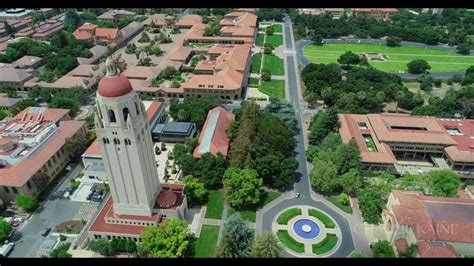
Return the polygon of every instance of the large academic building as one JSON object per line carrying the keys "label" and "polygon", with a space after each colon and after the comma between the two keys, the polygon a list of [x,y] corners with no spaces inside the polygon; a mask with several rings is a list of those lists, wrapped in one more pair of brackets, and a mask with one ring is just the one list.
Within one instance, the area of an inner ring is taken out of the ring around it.
{"label": "large academic building", "polygon": [[451,169],[457,172],[463,177],[472,177],[474,173],[474,120],[464,119],[447,119],[424,116],[414,116],[398,114],[370,114],[366,115],[346,114],[340,114],[341,127],[339,131],[344,144],[354,139],[361,152],[362,162],[372,170],[389,169],[399,174],[408,173],[420,173],[436,169]]}

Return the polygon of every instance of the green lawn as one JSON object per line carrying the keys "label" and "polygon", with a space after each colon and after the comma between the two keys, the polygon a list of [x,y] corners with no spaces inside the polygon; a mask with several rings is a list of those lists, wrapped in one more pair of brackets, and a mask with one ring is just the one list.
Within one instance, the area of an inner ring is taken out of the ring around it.
{"label": "green lawn", "polygon": [[[236,212],[240,213],[241,217],[245,220],[254,223],[256,222],[256,209],[253,209],[238,211],[232,208],[229,208],[228,217]],[[257,207],[262,207],[279,197],[282,194],[278,192],[265,192],[261,194],[260,205]]]}
{"label": "green lawn", "polygon": [[218,189],[220,190],[210,190],[209,193],[209,197],[208,201],[206,205],[207,206],[207,210],[205,216],[205,218],[216,219],[221,219],[223,210],[225,193],[223,189]]}
{"label": "green lawn", "polygon": [[203,225],[200,236],[196,241],[195,246],[195,250],[194,257],[199,258],[207,258],[214,257],[220,227],[218,226],[207,225]]}
{"label": "green lawn", "polygon": [[277,198],[282,194],[279,192],[268,191],[261,194],[261,202],[263,202],[263,204],[261,204],[262,207],[268,204]]}
{"label": "green lawn", "polygon": [[260,86],[259,90],[269,96],[272,96],[276,97],[280,99],[285,99],[285,81],[283,80],[271,80],[267,82],[262,80]]}
{"label": "green lawn", "polygon": [[[265,43],[271,43],[273,46],[275,48],[283,44],[283,35],[268,35],[267,34]],[[257,37],[257,42],[258,40],[258,35]]]}
{"label": "green lawn", "polygon": [[248,86],[251,87],[258,87],[259,85],[259,79],[255,78],[251,78],[253,77],[249,78],[249,81]]}
{"label": "green lawn", "polygon": [[237,211],[234,209],[230,207],[228,212],[228,216],[229,216],[237,212],[241,215],[242,219],[247,221],[250,222],[255,223],[256,221],[256,211],[254,210],[247,210]]}
{"label": "green lawn", "polygon": [[345,212],[351,214],[353,213],[353,209],[349,206],[344,205],[340,204],[337,200],[338,197],[336,196],[332,196],[328,197],[328,200],[335,205]]}
{"label": "green lawn", "polygon": [[334,248],[337,243],[338,238],[337,237],[336,235],[332,234],[327,234],[325,238],[320,243],[312,245],[313,253],[314,253],[318,255],[321,255],[326,253],[330,251]]}
{"label": "green lawn", "polygon": [[264,69],[270,69],[272,75],[284,75],[284,61],[285,60],[281,59],[274,54],[269,54],[271,55],[264,55],[264,59],[263,66]]}
{"label": "green lawn", "polygon": [[378,53],[382,53],[388,56],[388,61],[374,61],[368,62],[374,67],[383,71],[392,72],[404,71],[407,72],[407,68],[406,64],[410,61],[416,59],[425,59],[431,66],[431,72],[438,72],[460,70],[464,70],[470,66],[474,65],[474,56],[467,56],[458,54],[454,52],[434,49],[407,46],[393,47],[389,47],[385,45],[371,44],[325,44],[321,46],[309,45],[304,48],[304,53],[308,60],[318,63],[336,63],[340,55],[347,51],[351,51],[355,53],[360,54],[367,52]]}
{"label": "green lawn", "polygon": [[261,33],[257,34],[256,42],[256,46],[261,47],[263,47],[264,43],[264,34],[259,34]]}
{"label": "green lawn", "polygon": [[275,34],[276,33],[281,33],[282,31],[282,25],[280,24],[274,24],[273,26]]}
{"label": "green lawn", "polygon": [[299,242],[298,242],[289,235],[288,231],[284,230],[280,230],[277,232],[277,236],[282,243],[291,250],[298,253],[303,253],[304,251],[304,244]]}
{"label": "green lawn", "polygon": [[300,208],[291,208],[281,214],[277,219],[277,223],[283,225],[288,223],[288,221],[294,217],[302,214],[302,212]]}
{"label": "green lawn", "polygon": [[313,209],[309,209],[308,211],[309,215],[314,217],[321,221],[327,228],[335,228],[335,223],[333,222],[331,218],[330,218],[325,214],[317,210]]}
{"label": "green lawn", "polygon": [[260,73],[260,69],[261,65],[262,55],[261,53],[257,53],[252,56],[251,65],[251,73]]}

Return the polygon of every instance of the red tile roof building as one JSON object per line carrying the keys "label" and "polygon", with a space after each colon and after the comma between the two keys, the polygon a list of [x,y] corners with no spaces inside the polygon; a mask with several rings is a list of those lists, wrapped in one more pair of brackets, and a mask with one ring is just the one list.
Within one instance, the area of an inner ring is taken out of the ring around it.
{"label": "red tile roof building", "polygon": [[390,19],[390,17],[399,12],[399,9],[395,8],[352,8],[351,11],[353,15],[360,15],[362,14],[375,19],[380,20],[386,20]]}
{"label": "red tile roof building", "polygon": [[199,138],[198,145],[194,151],[193,156],[200,159],[202,155],[206,153],[210,153],[215,156],[219,153],[226,157],[228,153],[229,144],[229,140],[226,134],[226,130],[228,129],[230,125],[235,119],[235,115],[231,112],[227,111],[223,108],[219,106],[209,111],[201,133]]}
{"label": "red tile roof building", "polygon": [[362,162],[373,169],[388,168],[396,168],[400,161],[411,160],[420,160],[425,161],[429,159],[435,160],[437,167],[450,168],[463,174],[472,174],[474,170],[474,120],[464,119],[446,119],[431,117],[414,116],[397,114],[370,114],[366,115],[340,114],[341,126],[339,130],[342,140],[346,143],[353,139],[357,144],[361,152]]}
{"label": "red tile roof building", "polygon": [[143,22],[144,25],[149,26],[153,23],[157,28],[162,28],[164,27],[174,19],[172,16],[168,16],[164,14],[154,14],[150,16],[144,21]]}
{"label": "red tile roof building", "polygon": [[80,27],[76,29],[73,33],[74,37],[79,40],[94,40],[95,44],[101,45],[105,45],[115,43],[121,39],[121,35],[120,31],[116,28],[98,28],[96,24],[86,23]]}
{"label": "red tile roof building", "polygon": [[185,15],[176,22],[175,25],[176,27],[181,28],[189,29],[189,28],[193,27],[193,25],[200,23],[202,23],[202,16],[193,14],[187,14],[189,15]]}
{"label": "red tile roof building", "polygon": [[84,126],[86,122],[69,120],[68,109],[55,109],[40,107],[29,107],[10,119],[4,120],[0,122],[0,138],[2,145],[0,145],[0,188],[0,197],[6,202],[13,201],[17,194],[38,195],[41,188],[37,187],[38,182],[50,182],[67,164],[71,158],[70,150],[65,147],[69,139],[78,137],[81,140],[85,140],[86,131]]}
{"label": "red tile roof building", "polygon": [[117,22],[123,19],[132,18],[133,18],[137,15],[135,14],[137,13],[125,10],[111,10],[104,13],[97,17],[98,20],[104,20],[113,22]]}
{"label": "red tile roof building", "polygon": [[418,244],[419,254],[422,257],[453,257],[461,255],[474,255],[474,201],[472,198],[468,199],[436,197],[427,196],[420,192],[408,191],[392,191],[388,200],[387,206],[383,213],[383,227],[388,240],[393,243],[398,252],[403,252],[410,244]]}

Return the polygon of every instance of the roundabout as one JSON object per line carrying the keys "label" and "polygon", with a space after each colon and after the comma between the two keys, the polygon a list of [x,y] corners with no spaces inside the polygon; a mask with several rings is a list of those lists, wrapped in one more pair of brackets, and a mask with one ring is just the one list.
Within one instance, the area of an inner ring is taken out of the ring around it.
{"label": "roundabout", "polygon": [[341,231],[337,223],[330,215],[321,210],[314,207],[303,205],[284,209],[276,215],[272,225],[272,229],[285,247],[285,250],[290,254],[297,257],[327,257],[332,255],[338,248],[342,239]]}

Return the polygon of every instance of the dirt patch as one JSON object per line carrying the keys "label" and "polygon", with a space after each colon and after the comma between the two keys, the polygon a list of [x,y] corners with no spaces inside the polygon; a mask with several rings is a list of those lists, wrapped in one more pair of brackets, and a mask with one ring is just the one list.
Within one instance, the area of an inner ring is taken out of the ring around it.
{"label": "dirt patch", "polygon": [[79,220],[71,220],[62,223],[56,226],[55,231],[55,232],[59,233],[72,234],[76,234],[80,233],[80,232],[84,226],[83,222]]}

